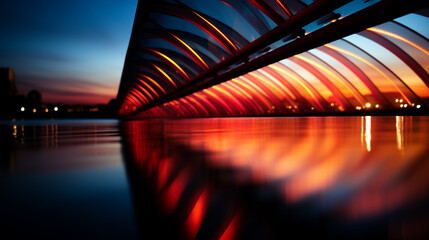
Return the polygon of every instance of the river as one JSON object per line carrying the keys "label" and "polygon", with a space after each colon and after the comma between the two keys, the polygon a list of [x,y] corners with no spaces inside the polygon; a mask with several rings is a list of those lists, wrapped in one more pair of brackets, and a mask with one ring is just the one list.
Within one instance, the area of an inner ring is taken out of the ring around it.
{"label": "river", "polygon": [[429,235],[429,116],[363,116],[356,117],[223,118],[125,121],[111,120],[30,120],[4,121],[0,123],[0,181],[0,239],[15,239],[25,237],[67,239],[167,239],[214,239],[307,239],[317,237],[337,239],[427,239]]}

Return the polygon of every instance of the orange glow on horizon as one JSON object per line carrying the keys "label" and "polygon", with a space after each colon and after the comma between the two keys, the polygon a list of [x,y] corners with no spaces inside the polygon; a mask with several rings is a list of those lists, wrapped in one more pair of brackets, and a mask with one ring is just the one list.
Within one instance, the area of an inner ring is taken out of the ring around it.
{"label": "orange glow on horizon", "polygon": [[410,105],[411,103],[411,102],[407,97],[399,88],[393,81],[393,80],[389,78],[386,74],[374,65],[368,61],[361,57],[355,54],[338,47],[328,44],[324,45],[324,46],[339,52],[343,53],[352,57],[366,64],[375,70],[380,74],[394,86],[394,87]]}
{"label": "orange glow on horizon", "polygon": [[[331,71],[316,62],[309,59],[300,55],[293,56],[304,61],[320,69],[327,74],[332,77],[340,83],[342,84],[342,86],[346,88],[362,106],[364,103],[359,96],[357,96],[351,88],[343,81]],[[338,88],[339,91],[342,91],[340,90],[342,89]],[[340,103],[342,102],[340,101],[339,101]],[[343,107],[345,107],[344,104]]]}
{"label": "orange glow on horizon", "polygon": [[323,108],[320,102],[319,101],[309,88],[302,82],[296,77],[294,76],[290,73],[284,69],[275,65],[276,64],[272,64],[268,66],[268,67],[272,68],[277,71],[280,72],[293,79],[302,87],[303,87],[315,102],[318,106],[319,108],[323,110]]}

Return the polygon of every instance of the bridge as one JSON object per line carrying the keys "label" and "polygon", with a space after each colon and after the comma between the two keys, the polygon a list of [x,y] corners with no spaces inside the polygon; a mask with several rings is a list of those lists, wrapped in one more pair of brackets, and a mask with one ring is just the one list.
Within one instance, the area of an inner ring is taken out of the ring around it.
{"label": "bridge", "polygon": [[424,112],[429,103],[429,1],[415,0],[404,1],[384,0],[210,0],[203,1],[179,0],[158,0],[154,1],[139,1],[117,98],[119,103],[121,116],[127,118],[239,116],[251,116],[347,113],[398,111]]}

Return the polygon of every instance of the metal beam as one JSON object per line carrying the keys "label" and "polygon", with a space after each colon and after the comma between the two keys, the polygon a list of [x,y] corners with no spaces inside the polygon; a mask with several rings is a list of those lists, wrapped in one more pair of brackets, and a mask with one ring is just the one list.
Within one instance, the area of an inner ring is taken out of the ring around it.
{"label": "metal beam", "polygon": [[[313,3],[297,13],[264,35],[255,40],[217,64],[211,67],[207,70],[169,93],[168,96],[183,95],[179,93],[185,93],[189,91],[188,89],[198,83],[205,80],[210,77],[214,77],[221,71],[226,69],[232,65],[247,59],[252,54],[296,31],[301,31],[304,26],[314,21],[332,11],[350,2],[352,0],[320,0]],[[138,112],[145,110],[151,107],[159,105],[176,98],[165,97],[154,102],[146,107],[139,110]]]}

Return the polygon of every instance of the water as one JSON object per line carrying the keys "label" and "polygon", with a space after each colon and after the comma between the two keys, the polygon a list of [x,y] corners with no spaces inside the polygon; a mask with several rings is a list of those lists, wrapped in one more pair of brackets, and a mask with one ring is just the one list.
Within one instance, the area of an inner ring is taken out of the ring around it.
{"label": "water", "polygon": [[0,131],[2,142],[0,149],[1,158],[0,167],[0,230],[0,239],[138,239],[138,234],[135,219],[134,209],[126,172],[122,161],[120,137],[118,130],[118,121],[112,120],[61,120],[49,121],[25,121],[3,122]]}
{"label": "water", "polygon": [[3,123],[0,136],[6,143],[1,145],[0,180],[0,216],[2,233],[17,237],[24,235],[59,238],[166,239],[286,239],[328,238],[333,239],[429,239],[429,116],[409,117],[362,117],[240,118],[193,119],[128,121],[124,122],[94,120],[15,122]]}

